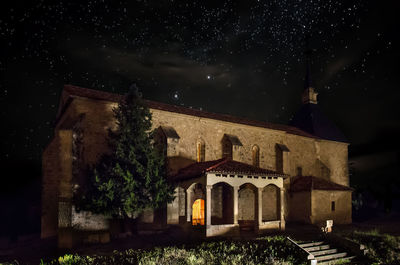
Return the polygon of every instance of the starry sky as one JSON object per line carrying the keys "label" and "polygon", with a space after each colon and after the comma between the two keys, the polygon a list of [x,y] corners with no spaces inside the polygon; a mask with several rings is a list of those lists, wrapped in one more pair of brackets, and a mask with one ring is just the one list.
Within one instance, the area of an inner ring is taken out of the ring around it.
{"label": "starry sky", "polygon": [[311,68],[313,84],[319,94],[319,107],[345,134],[353,146],[365,145],[383,136],[386,141],[394,139],[400,131],[399,112],[399,47],[396,37],[399,26],[398,17],[398,4],[394,1],[350,0],[343,1],[325,0],[220,0],[216,1],[180,0],[83,1],[71,0],[53,1],[47,0],[15,1],[1,1],[0,34],[0,111],[2,123],[0,160],[3,167],[33,166],[40,169],[42,151],[52,137],[55,117],[63,84],[68,84],[125,94],[132,83],[136,83],[147,99],[277,123],[287,123],[300,106],[305,72],[305,37],[310,36],[310,47],[313,51]]}

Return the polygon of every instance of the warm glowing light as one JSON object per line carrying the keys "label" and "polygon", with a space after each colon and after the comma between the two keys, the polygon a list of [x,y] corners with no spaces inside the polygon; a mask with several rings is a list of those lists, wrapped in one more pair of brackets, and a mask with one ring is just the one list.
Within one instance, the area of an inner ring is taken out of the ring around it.
{"label": "warm glowing light", "polygon": [[192,212],[192,224],[195,225],[204,225],[204,216],[205,218],[204,211],[204,200],[202,199],[198,199],[193,203]]}

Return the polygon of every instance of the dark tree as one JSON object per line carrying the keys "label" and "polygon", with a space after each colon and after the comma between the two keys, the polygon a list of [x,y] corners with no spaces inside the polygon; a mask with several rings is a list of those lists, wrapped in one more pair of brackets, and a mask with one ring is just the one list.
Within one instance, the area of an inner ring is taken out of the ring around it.
{"label": "dark tree", "polygon": [[153,131],[151,131],[151,114],[138,92],[132,89],[113,111],[118,128],[114,131],[109,130],[108,138],[111,152],[103,155],[91,171],[89,181],[86,186],[86,190],[82,196],[79,205],[81,209],[115,217],[134,218],[145,209],[150,208],[155,209],[173,200],[174,188],[166,181],[165,158],[162,152],[158,152],[153,143]]}

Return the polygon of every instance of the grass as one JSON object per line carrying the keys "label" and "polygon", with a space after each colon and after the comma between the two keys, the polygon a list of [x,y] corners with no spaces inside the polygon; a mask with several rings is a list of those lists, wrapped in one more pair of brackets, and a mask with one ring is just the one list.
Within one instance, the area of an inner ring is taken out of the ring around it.
{"label": "grass", "polygon": [[[98,255],[82,255],[74,253],[66,254],[53,260],[49,260],[44,257],[40,265],[68,265],[83,264],[87,265],[108,264],[112,265],[135,264],[145,265],[150,264],[159,265],[201,265],[205,264],[210,265],[226,265],[231,264],[235,265],[276,264],[284,265],[295,264],[307,264],[302,252],[283,236],[269,236],[250,240],[215,240],[189,244],[164,247],[156,247],[149,249],[130,249],[121,251],[115,250],[107,254]],[[400,237],[386,234],[381,234],[378,230],[363,231],[356,230],[340,233],[344,236],[366,246],[369,249],[364,261],[359,264],[381,264],[400,265]],[[21,264],[16,261],[8,264]]]}
{"label": "grass", "polygon": [[376,229],[365,231],[360,231],[356,230],[342,235],[345,236],[357,242],[366,246],[368,250],[366,257],[368,264],[381,264],[400,265],[400,237],[387,234],[382,234]]}
{"label": "grass", "polygon": [[255,240],[245,240],[237,241],[223,240],[208,242],[204,242],[198,245],[190,246],[185,245],[168,247],[158,247],[148,250],[135,250],[131,249],[124,251],[115,251],[109,255],[99,255],[87,256],[75,254],[67,254],[51,261],[46,262],[42,261],[40,265],[53,265],[57,264],[66,265],[85,264],[89,265],[100,264],[111,264],[170,265],[200,265],[205,264],[210,265],[217,264],[225,265],[232,264],[236,265],[275,264],[306,264],[298,252],[298,249],[282,236],[260,238]]}

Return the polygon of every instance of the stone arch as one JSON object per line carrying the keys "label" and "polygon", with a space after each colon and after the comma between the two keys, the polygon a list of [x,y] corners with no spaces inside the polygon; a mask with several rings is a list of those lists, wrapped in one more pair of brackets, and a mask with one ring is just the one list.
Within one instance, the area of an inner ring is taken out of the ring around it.
{"label": "stone arch", "polygon": [[254,221],[256,216],[256,209],[257,189],[253,184],[249,183],[245,183],[239,187],[238,198],[238,220],[241,221]]}
{"label": "stone arch", "polygon": [[186,218],[187,222],[191,222],[192,220],[192,208],[195,201],[199,199],[205,200],[205,186],[200,183],[194,182],[187,188],[186,193],[186,205],[187,203],[186,210],[187,210],[186,214]]}
{"label": "stone arch", "polygon": [[225,182],[219,182],[214,184],[211,191],[211,224],[215,225],[224,224],[233,224],[233,187]]}
{"label": "stone arch", "polygon": [[192,193],[193,193],[193,195],[191,199],[192,200],[191,203],[195,202],[194,201],[194,200],[201,199],[205,199],[205,188],[203,184],[194,182],[196,183],[192,183],[187,190],[188,191]]}
{"label": "stone arch", "polygon": [[204,199],[198,199],[194,201],[192,205],[192,225],[205,225],[205,206]]}
{"label": "stone arch", "polygon": [[268,184],[270,185],[265,186],[262,191],[262,219],[263,221],[267,221],[280,220],[280,188],[273,184]]}
{"label": "stone arch", "polygon": [[253,166],[259,167],[260,165],[260,149],[258,145],[253,145],[252,150],[252,162]]}
{"label": "stone arch", "polygon": [[196,161],[199,162],[204,162],[205,160],[205,143],[203,139],[201,138],[199,138],[196,143]]}

